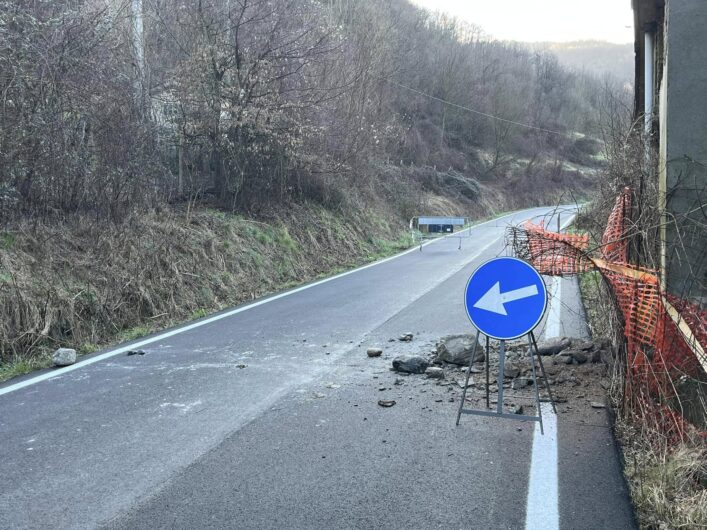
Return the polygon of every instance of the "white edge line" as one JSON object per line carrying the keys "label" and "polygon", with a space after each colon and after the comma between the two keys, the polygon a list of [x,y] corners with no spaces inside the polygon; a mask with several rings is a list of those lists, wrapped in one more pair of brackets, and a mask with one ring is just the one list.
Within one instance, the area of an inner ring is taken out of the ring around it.
{"label": "white edge line", "polygon": [[[4,395],[41,382],[54,378],[95,363],[150,344],[232,316],[265,304],[317,286],[388,262],[419,250],[421,245],[416,245],[409,249],[393,256],[302,286],[258,301],[196,322],[179,327],[138,342],[131,343],[81,361],[69,366],[57,369],[5,387],[0,388],[0,396]],[[474,225],[465,229],[467,231],[520,214],[523,210],[515,212]],[[446,239],[442,237],[423,243],[423,247]]]}
{"label": "white edge line", "polygon": [[540,431],[540,426],[536,422],[533,438],[528,490],[526,505],[526,515],[525,530],[559,530],[559,503],[558,464],[558,441],[557,418],[553,411],[550,403],[542,403],[541,408],[543,420],[544,436]]}
{"label": "white edge line", "polygon": [[[542,402],[541,407],[545,435],[541,434],[539,424],[535,425],[533,440],[528,490],[526,505],[526,515],[525,530],[554,530],[559,529],[559,491],[558,468],[558,441],[557,418],[552,409],[552,404]],[[552,300],[548,320],[556,318],[557,322],[546,322],[545,331],[556,326],[559,332],[561,324],[559,311],[553,312],[553,306],[559,307],[562,277],[556,276],[553,279],[558,297]],[[574,214],[560,229],[565,229],[574,219]]]}
{"label": "white edge line", "polygon": [[561,230],[562,230],[566,229],[569,225],[573,223],[575,218],[577,214],[572,214],[569,220],[562,224],[561,226]]}
{"label": "white edge line", "polygon": [[550,338],[561,336],[561,297],[562,277],[558,276],[552,276],[552,297],[550,301],[550,306],[546,322],[543,331],[543,335],[546,340]]}
{"label": "white edge line", "polygon": [[[552,276],[552,290],[551,288],[552,296],[547,313],[547,318],[544,326],[543,333],[544,339],[561,336],[562,331],[561,318],[561,300],[562,276]],[[563,230],[573,222],[577,214],[570,216],[570,219],[561,225],[561,230]]]}

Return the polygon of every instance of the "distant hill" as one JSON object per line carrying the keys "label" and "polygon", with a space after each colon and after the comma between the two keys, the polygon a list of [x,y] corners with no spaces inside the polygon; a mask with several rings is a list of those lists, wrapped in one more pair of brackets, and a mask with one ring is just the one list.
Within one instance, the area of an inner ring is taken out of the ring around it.
{"label": "distant hill", "polygon": [[579,70],[585,70],[600,76],[607,74],[611,75],[621,82],[634,84],[634,47],[632,43],[624,44],[617,44],[600,41],[576,41],[572,42],[557,43],[549,42],[528,44],[533,49],[547,50],[555,53],[561,63],[567,67]]}

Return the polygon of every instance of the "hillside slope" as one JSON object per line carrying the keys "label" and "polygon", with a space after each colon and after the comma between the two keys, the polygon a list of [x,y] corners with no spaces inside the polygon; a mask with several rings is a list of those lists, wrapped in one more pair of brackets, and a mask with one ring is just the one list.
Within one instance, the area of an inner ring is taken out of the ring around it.
{"label": "hillside slope", "polygon": [[634,58],[634,47],[633,43],[619,44],[600,41],[577,41],[564,43],[550,42],[528,44],[532,49],[550,52],[557,56],[560,63],[566,67],[580,71],[585,71],[600,77],[608,74],[622,84],[633,86],[635,81],[634,76],[635,65]]}
{"label": "hillside slope", "polygon": [[158,0],[116,3],[108,0],[21,3],[0,0],[0,91],[3,95],[0,135],[0,356],[5,360],[41,357],[59,344],[88,351],[101,344],[210,311],[392,251],[412,216],[439,213],[478,218],[508,209],[586,199],[603,164],[596,120],[601,82],[589,74],[567,70],[550,53],[533,53],[518,45],[492,41],[464,23],[424,12],[404,0],[329,0],[323,1],[255,0],[251,2]]}

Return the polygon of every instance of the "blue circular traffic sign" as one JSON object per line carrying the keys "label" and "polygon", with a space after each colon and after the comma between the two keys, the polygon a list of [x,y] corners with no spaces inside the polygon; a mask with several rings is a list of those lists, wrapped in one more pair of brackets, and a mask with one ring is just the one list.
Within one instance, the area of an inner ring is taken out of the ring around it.
{"label": "blue circular traffic sign", "polygon": [[547,306],[547,292],[543,279],[536,269],[523,260],[509,257],[491,259],[478,267],[468,280],[465,293],[465,305],[468,316],[474,326],[485,335],[500,340],[508,340],[517,338],[528,333],[536,327],[542,318]]}

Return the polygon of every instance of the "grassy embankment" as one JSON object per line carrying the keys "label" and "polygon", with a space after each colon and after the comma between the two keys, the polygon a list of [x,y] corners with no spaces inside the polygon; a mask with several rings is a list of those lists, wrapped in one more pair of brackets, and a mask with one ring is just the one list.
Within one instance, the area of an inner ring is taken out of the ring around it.
{"label": "grassy embankment", "polygon": [[317,207],[296,207],[266,223],[203,208],[190,214],[173,210],[133,217],[120,226],[81,220],[65,226],[21,226],[11,232],[4,232],[0,238],[0,344],[2,348],[1,381],[49,365],[51,351],[60,346],[75,348],[81,354],[91,353],[115,343],[132,340],[169,326],[207,315],[212,312],[393,254],[411,245],[406,226],[392,217],[372,212],[359,212],[348,217]]}
{"label": "grassy embankment", "polygon": [[0,344],[2,348],[0,382],[51,365],[51,353],[58,347],[73,347],[81,354],[87,354],[254,299],[395,254],[412,245],[406,223],[381,209],[337,214],[323,208],[297,206],[263,223],[203,207],[191,213],[173,209],[134,217],[119,226],[81,220],[67,226],[21,226],[0,236]]}

